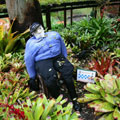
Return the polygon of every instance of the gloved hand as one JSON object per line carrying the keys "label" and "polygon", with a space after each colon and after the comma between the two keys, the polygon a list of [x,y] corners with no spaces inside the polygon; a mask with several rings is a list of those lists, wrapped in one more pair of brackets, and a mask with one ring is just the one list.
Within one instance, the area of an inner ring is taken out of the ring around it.
{"label": "gloved hand", "polygon": [[39,89],[38,85],[36,84],[35,79],[30,78],[30,81],[29,79],[28,84],[30,88],[30,90],[38,91]]}

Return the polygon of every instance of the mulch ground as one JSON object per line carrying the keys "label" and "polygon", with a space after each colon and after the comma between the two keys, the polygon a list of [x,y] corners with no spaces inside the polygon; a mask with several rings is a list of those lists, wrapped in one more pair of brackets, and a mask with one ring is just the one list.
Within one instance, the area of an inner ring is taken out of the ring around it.
{"label": "mulch ground", "polygon": [[[87,103],[82,104],[80,103],[82,111],[80,113],[80,117],[81,119],[79,120],[98,120],[99,116],[95,116],[94,114],[94,110],[90,108],[89,109]],[[89,61],[90,60],[86,57],[87,58],[80,60],[76,60],[78,59],[71,56],[69,59],[71,63],[75,65],[76,67],[76,64],[82,68],[82,69],[86,69],[86,66]],[[75,81],[75,86],[78,97],[81,97],[87,92],[84,88],[84,87],[86,84],[86,83],[78,81]],[[61,92],[61,94],[63,94],[65,98],[68,98],[68,102],[71,102],[71,100],[68,92],[66,87],[64,86],[66,85],[62,85]],[[74,80],[76,80],[76,76],[77,76],[75,71],[75,75],[73,75]],[[75,60],[72,60],[73,59]]]}
{"label": "mulch ground", "polygon": [[[82,109],[82,111],[80,113],[80,117],[81,119],[79,120],[98,120],[99,117],[94,115],[94,110],[90,108],[89,109],[87,103],[83,104],[80,104]],[[75,86],[76,87],[76,91],[78,96],[79,97],[83,96],[86,92],[84,88],[84,86],[86,83],[81,82],[77,82]],[[65,86],[63,85],[61,89],[61,94],[65,95],[64,96],[64,98],[68,98],[68,102],[71,102],[71,100],[68,92]]]}

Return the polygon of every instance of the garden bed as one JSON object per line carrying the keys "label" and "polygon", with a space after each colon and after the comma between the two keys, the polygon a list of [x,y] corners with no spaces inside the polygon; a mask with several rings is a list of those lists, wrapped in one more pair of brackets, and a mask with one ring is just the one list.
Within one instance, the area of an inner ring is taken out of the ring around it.
{"label": "garden bed", "polygon": [[[91,18],[90,20],[88,19],[81,20],[80,22],[73,25],[73,27],[69,26],[64,29],[60,26],[54,27],[54,31],[58,31],[61,35],[66,44],[67,48],[68,57],[69,61],[73,64],[74,68],[74,73],[73,78],[79,101],[81,97],[85,98],[86,92],[88,96],[83,100],[87,99],[86,103],[80,103],[82,111],[80,113],[80,120],[98,120],[100,116],[98,117],[93,114],[95,109],[96,114],[100,114],[101,110],[104,118],[105,120],[112,120],[120,117],[120,113],[120,93],[119,95],[120,89],[120,40],[119,23],[120,25],[119,19],[111,21],[110,19],[99,19]],[[24,115],[23,118],[29,118],[29,120],[36,120],[33,118],[37,115],[32,114],[34,110],[35,105],[32,110],[29,101],[33,102],[32,107],[34,103],[39,104],[38,100],[43,100],[43,95],[41,94],[36,96],[35,92],[30,92],[28,86],[29,75],[27,73],[24,61],[24,51],[25,39],[21,38],[21,45],[17,44],[15,46],[10,42],[16,42],[18,38],[16,40],[13,35],[14,34],[9,32],[10,34],[5,33],[5,39],[8,39],[7,44],[3,38],[0,39],[3,43],[5,42],[5,46],[1,47],[0,52],[0,78],[1,82],[0,85],[1,89],[0,94],[0,110],[3,112],[0,112],[0,119],[9,118],[13,117],[15,119],[20,116],[19,111]],[[42,106],[41,104],[41,110],[37,109],[35,113],[42,111],[41,115],[44,116],[45,112],[44,109],[48,107],[52,103],[56,105],[51,108],[52,113],[48,114],[48,118],[53,117],[53,110],[55,110],[54,113],[58,113],[54,116],[57,117],[68,113],[71,115],[74,111],[71,103],[66,109],[66,99],[62,99],[61,95],[59,101],[59,102],[52,99],[47,100],[45,96],[44,99],[48,103]],[[76,73],[77,68],[89,70],[93,70],[97,71],[97,76],[98,78],[96,82],[98,84],[92,84],[92,88],[91,86],[84,87],[87,83],[80,82],[76,81]],[[70,97],[64,84],[61,89],[61,94],[63,94],[64,98],[68,98],[67,103],[71,102]],[[13,53],[16,49],[17,46],[21,52]],[[112,77],[112,75],[116,75],[119,79]],[[57,112],[57,107],[63,108]],[[92,106],[91,102],[97,103],[93,106]],[[13,45],[8,50],[9,44]],[[60,114],[63,109],[65,110],[63,114]],[[105,77],[108,72],[110,76]],[[37,96],[39,99],[33,101]],[[26,114],[26,107],[28,107],[28,111]],[[76,112],[74,118],[78,117]],[[105,119],[106,117],[111,117],[111,119]],[[32,115],[33,119],[30,118],[30,115]],[[9,41],[10,36],[13,36],[10,40]],[[108,109],[104,109],[107,105]],[[18,110],[17,111],[16,114],[14,110]],[[109,98],[113,98],[110,101]],[[11,115],[11,110],[13,111]],[[49,100],[50,104],[48,104]],[[8,111],[8,107],[10,108]],[[109,86],[110,83],[110,88]],[[98,102],[99,99],[99,104]],[[88,106],[89,103],[89,108]],[[69,116],[72,117],[74,116]]]}
{"label": "garden bed", "polygon": [[[88,107],[87,103],[83,103],[85,104],[80,104],[82,109],[82,111],[80,113],[80,118],[83,120],[98,120],[99,117],[95,116],[94,114],[94,110]],[[76,90],[78,97],[79,97],[83,96],[86,92],[84,88],[85,87],[83,86],[87,84],[82,82],[77,82]],[[66,96],[68,99],[69,97],[68,102],[71,102],[69,95],[69,94],[65,88],[64,87],[62,93],[66,99]]]}

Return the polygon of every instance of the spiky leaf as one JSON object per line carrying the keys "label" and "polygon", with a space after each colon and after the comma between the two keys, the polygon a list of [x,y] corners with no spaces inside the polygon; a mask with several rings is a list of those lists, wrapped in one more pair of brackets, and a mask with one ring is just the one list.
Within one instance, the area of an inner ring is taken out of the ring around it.
{"label": "spiky leaf", "polygon": [[108,113],[110,114],[106,114],[104,115],[100,118],[98,119],[101,120],[114,120],[113,115],[113,113]]}
{"label": "spiky leaf", "polygon": [[120,109],[119,111],[118,107],[116,107],[114,112],[113,115],[114,119],[120,120]]}
{"label": "spiky leaf", "polygon": [[105,98],[106,101],[114,105],[116,105],[120,103],[120,98],[119,97],[110,95],[111,94],[106,94],[104,98]]}
{"label": "spiky leaf", "polygon": [[110,112],[114,111],[114,109],[113,105],[107,102],[99,101],[101,100],[98,100],[94,101],[88,104],[88,106],[95,109],[95,111],[102,112]]}
{"label": "spiky leaf", "polygon": [[78,98],[78,102],[83,103],[95,100],[100,99],[101,99],[101,95],[99,94],[85,94],[83,98]]}
{"label": "spiky leaf", "polygon": [[92,93],[99,93],[99,90],[102,88],[100,86],[92,83],[88,83],[84,88],[88,91]]}

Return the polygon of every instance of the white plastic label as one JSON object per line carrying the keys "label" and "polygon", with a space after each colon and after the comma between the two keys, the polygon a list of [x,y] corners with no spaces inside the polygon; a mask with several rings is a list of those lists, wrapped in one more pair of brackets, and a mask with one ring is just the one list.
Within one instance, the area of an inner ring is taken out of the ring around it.
{"label": "white plastic label", "polygon": [[94,83],[95,81],[94,82],[94,78],[96,75],[96,71],[85,70],[81,69],[77,69],[77,81],[85,82],[89,82]]}

